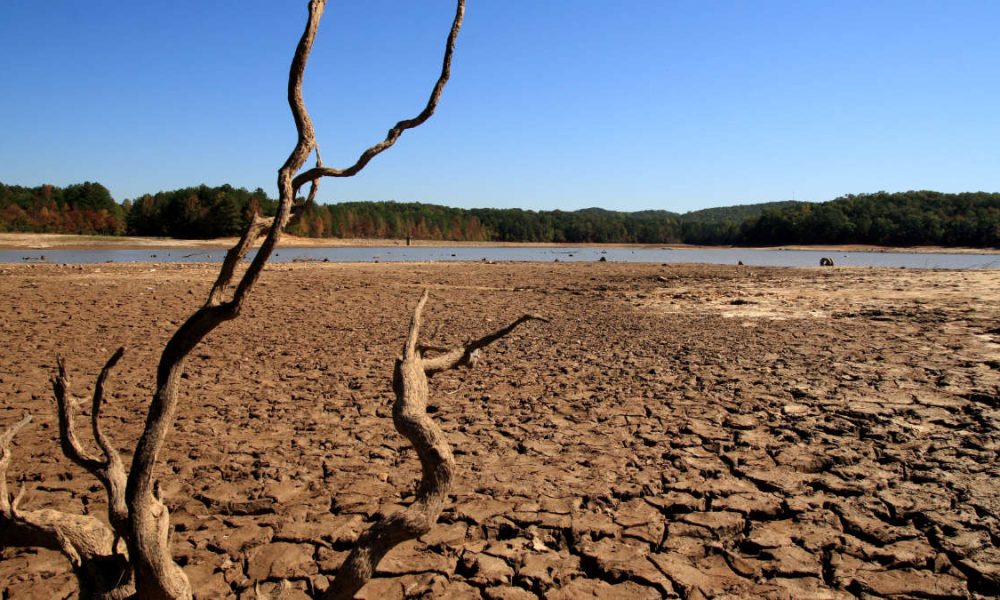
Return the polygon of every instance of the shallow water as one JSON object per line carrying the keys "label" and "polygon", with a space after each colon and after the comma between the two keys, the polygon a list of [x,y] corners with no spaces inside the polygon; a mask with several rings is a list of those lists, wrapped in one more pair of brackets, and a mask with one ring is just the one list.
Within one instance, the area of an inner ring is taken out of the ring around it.
{"label": "shallow water", "polygon": [[[855,266],[958,269],[1000,269],[1000,255],[982,254],[807,251],[803,250],[724,249],[620,248],[566,247],[375,247],[353,248],[338,247],[334,248],[279,248],[271,259],[275,262],[312,261],[347,262],[397,262],[464,261],[581,262],[605,260],[614,262],[736,264],[740,261],[749,266],[770,266],[787,267],[818,266],[822,257],[830,257],[837,266]],[[0,250],[0,263],[44,263],[211,262],[221,262],[226,250],[165,249],[64,250]]]}

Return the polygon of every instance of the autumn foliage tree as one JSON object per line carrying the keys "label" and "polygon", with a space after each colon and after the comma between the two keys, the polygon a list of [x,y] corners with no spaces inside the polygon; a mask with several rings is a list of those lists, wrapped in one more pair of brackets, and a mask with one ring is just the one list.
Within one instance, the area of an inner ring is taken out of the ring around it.
{"label": "autumn foliage tree", "polygon": [[64,188],[46,184],[32,188],[0,184],[0,231],[17,232],[86,234],[118,235],[125,233],[125,209],[115,202],[107,188],[98,183],[86,182],[68,186]]}

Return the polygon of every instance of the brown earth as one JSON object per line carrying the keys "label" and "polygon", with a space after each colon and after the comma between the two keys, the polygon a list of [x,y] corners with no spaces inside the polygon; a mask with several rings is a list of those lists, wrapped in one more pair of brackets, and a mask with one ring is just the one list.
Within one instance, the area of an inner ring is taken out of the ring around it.
{"label": "brown earth", "polygon": [[[362,527],[410,501],[418,475],[417,459],[390,424],[391,370],[421,288],[431,289],[423,341],[455,344],[530,311],[547,315],[551,324],[529,323],[488,351],[475,369],[444,373],[431,380],[431,408],[454,446],[460,471],[451,501],[433,532],[390,553],[364,597],[531,598],[958,598],[995,596],[1000,588],[1000,279],[996,271],[929,271],[874,269],[771,269],[594,263],[590,264],[296,264],[270,266],[241,318],[214,332],[190,358],[181,409],[159,471],[175,527],[173,545],[200,598],[253,598],[254,585],[298,599],[303,589],[325,586]],[[23,507],[105,514],[101,484],[61,456],[49,384],[58,352],[66,356],[77,394],[87,394],[104,359],[120,344],[129,350],[112,376],[104,425],[126,454],[141,430],[158,353],[175,326],[203,300],[214,274],[211,265],[0,266],[0,427],[9,426],[28,409],[37,419],[17,437],[9,480],[27,485]],[[55,552],[7,548],[0,555],[0,581],[5,599],[68,597],[75,587],[67,561]]]}

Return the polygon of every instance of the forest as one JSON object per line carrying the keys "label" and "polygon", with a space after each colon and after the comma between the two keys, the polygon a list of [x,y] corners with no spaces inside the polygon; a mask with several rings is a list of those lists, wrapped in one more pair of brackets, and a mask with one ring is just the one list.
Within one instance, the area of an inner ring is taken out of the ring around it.
{"label": "forest", "polygon": [[[935,245],[940,246],[1000,247],[1000,193],[970,192],[956,194],[927,191],[847,195],[822,203],[787,201],[706,209],[682,214],[661,210],[622,212],[593,208],[571,211],[541,211],[485,208],[465,209],[423,203],[377,202],[308,203],[286,227],[290,234],[308,237],[518,242],[585,243],[624,243],[764,246],[826,244],[863,244],[893,246]],[[238,235],[254,210],[271,215],[277,203],[260,188],[252,191],[227,185],[212,187],[204,185],[144,195],[118,204],[100,183],[87,182],[63,187],[44,185],[32,188],[0,184],[0,232],[22,232],[153,236],[200,239]]]}
{"label": "forest", "polygon": [[0,232],[22,232],[121,235],[126,233],[126,214],[129,208],[115,202],[107,188],[98,183],[86,182],[62,187],[43,185],[33,188],[0,184]]}

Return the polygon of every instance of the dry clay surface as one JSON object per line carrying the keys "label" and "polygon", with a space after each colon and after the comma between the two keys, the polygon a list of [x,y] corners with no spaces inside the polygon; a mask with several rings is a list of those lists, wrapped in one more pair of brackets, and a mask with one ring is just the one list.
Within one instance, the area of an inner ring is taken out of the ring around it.
{"label": "dry clay surface", "polygon": [[[434,531],[391,552],[361,596],[460,598],[958,598],[995,596],[1000,588],[1000,273],[871,269],[766,269],[762,268],[599,264],[281,265],[268,268],[242,316],[211,334],[189,359],[181,407],[157,474],[172,514],[174,552],[200,598],[252,598],[256,581],[262,592],[290,599],[326,587],[361,529],[410,502],[420,472],[416,456],[391,426],[391,370],[422,287],[430,288],[423,341],[452,345],[535,311],[552,323],[528,323],[488,350],[475,369],[444,373],[431,379],[430,409],[454,446],[460,472],[449,503]],[[76,394],[87,395],[102,363],[119,344],[129,349],[112,376],[103,425],[126,455],[141,430],[159,351],[178,323],[203,301],[214,275],[210,265],[11,266],[0,267],[0,428],[31,412],[36,420],[17,437],[8,481],[27,486],[23,509],[53,508],[105,517],[101,484],[61,456],[49,383],[57,352],[65,355]],[[67,561],[54,551],[5,548],[0,555],[2,598],[72,598],[76,586]]]}

